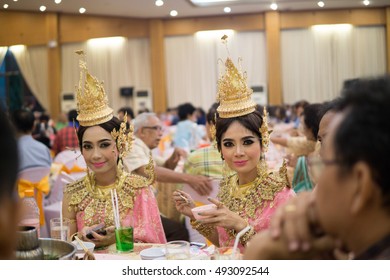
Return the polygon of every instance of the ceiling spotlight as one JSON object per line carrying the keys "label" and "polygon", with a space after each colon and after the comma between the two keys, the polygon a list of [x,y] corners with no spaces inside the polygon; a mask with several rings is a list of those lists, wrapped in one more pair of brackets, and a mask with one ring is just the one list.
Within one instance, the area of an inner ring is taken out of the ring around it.
{"label": "ceiling spotlight", "polygon": [[83,14],[84,13],[86,12],[86,9],[82,7],[79,9],[79,13]]}
{"label": "ceiling spotlight", "polygon": [[155,3],[156,6],[161,6],[165,3],[161,0],[156,0]]}
{"label": "ceiling spotlight", "polygon": [[270,6],[271,9],[273,10],[277,10],[278,9],[278,5],[276,3],[272,3]]}
{"label": "ceiling spotlight", "polygon": [[42,6],[44,5],[40,6],[40,8],[39,8],[41,12],[44,12],[46,10],[46,6]]}
{"label": "ceiling spotlight", "polygon": [[174,17],[178,15],[178,12],[176,10],[173,10],[170,12],[170,16]]}
{"label": "ceiling spotlight", "polygon": [[323,1],[319,1],[317,4],[318,6],[322,8],[323,6],[324,8],[325,4]]}
{"label": "ceiling spotlight", "polygon": [[8,4],[4,4],[3,7],[5,9],[6,9],[10,6]]}
{"label": "ceiling spotlight", "polygon": [[54,1],[56,4],[60,4],[62,0],[56,0]]}
{"label": "ceiling spotlight", "polygon": [[225,7],[224,10],[225,13],[230,13],[231,12],[231,8],[229,7]]}
{"label": "ceiling spotlight", "polygon": [[17,2],[19,0],[14,0],[12,1]]}
{"label": "ceiling spotlight", "polygon": [[370,4],[370,1],[366,0],[364,0],[363,3],[366,7],[367,6]]}

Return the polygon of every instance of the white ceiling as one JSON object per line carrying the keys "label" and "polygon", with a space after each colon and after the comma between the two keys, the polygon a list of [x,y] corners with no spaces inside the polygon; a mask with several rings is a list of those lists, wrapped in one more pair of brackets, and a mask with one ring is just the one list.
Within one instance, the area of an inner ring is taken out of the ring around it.
{"label": "white ceiling", "polygon": [[[53,0],[0,0],[0,9],[5,10],[2,5],[9,4],[8,11],[19,10],[39,12],[39,7],[44,4],[47,8],[46,12],[53,12],[77,14],[80,7],[84,7],[87,15],[100,15],[130,17],[141,18],[165,18],[169,17],[169,12],[174,9],[178,11],[178,17],[190,17],[209,16],[226,15],[223,11],[224,7],[229,6],[232,14],[254,13],[259,12],[269,11],[271,2],[277,2],[279,11],[298,10],[313,10],[347,8],[365,8],[362,0],[322,0],[325,4],[324,8],[320,8],[317,4],[318,0],[220,0],[218,5],[204,6],[196,6],[189,0],[164,0],[164,5],[160,7],[155,6],[155,0],[64,0],[59,4],[55,4]],[[370,5],[367,7],[379,7],[390,6],[390,0],[370,0]]]}

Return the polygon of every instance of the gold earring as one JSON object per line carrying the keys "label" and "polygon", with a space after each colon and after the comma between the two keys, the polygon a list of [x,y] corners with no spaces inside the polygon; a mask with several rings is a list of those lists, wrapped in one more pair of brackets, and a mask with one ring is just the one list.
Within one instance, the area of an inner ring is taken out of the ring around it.
{"label": "gold earring", "polygon": [[268,172],[268,168],[267,163],[265,159],[265,154],[263,153],[261,153],[260,159],[257,164],[257,173],[258,177],[262,177],[266,176]]}

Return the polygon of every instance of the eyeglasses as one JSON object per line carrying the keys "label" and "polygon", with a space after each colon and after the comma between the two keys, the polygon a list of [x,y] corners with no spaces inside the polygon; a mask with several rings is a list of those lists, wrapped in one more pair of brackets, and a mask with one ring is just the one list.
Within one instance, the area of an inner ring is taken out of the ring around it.
{"label": "eyeglasses", "polygon": [[341,164],[341,161],[336,159],[329,160],[321,158],[322,157],[317,156],[315,157],[309,157],[307,160],[307,164],[309,167],[314,180],[316,182],[321,175],[323,171],[325,166]]}
{"label": "eyeglasses", "polygon": [[152,129],[158,131],[163,131],[163,127],[158,125],[154,126],[147,126],[141,127],[147,129]]}

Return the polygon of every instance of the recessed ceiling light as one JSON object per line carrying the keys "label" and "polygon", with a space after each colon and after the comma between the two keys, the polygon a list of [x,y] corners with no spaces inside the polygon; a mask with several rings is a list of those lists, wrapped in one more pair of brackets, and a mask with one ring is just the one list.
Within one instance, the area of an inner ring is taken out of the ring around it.
{"label": "recessed ceiling light", "polygon": [[319,1],[317,4],[318,6],[322,8],[323,6],[324,8],[325,4],[323,1]]}
{"label": "recessed ceiling light", "polygon": [[271,9],[273,10],[277,10],[278,9],[278,5],[276,3],[272,3],[270,6]]}
{"label": "recessed ceiling light", "polygon": [[231,12],[231,8],[229,7],[225,7],[224,10],[225,13],[230,13]]}
{"label": "recessed ceiling light", "polygon": [[173,10],[170,12],[170,16],[174,17],[178,15],[178,12],[176,10]]}
{"label": "recessed ceiling light", "polygon": [[79,13],[83,14],[84,13],[86,12],[86,9],[82,7],[79,9]]}
{"label": "recessed ceiling light", "polygon": [[6,9],[10,6],[8,4],[4,4],[3,7],[5,9]]}
{"label": "recessed ceiling light", "polygon": [[161,6],[165,3],[161,0],[156,0],[155,3],[156,6]]}
{"label": "recessed ceiling light", "polygon": [[56,0],[54,1],[56,4],[60,4],[62,0]]}
{"label": "recessed ceiling light", "polygon": [[364,0],[363,3],[366,7],[367,6],[370,4],[370,1],[366,0]]}
{"label": "recessed ceiling light", "polygon": [[40,8],[39,8],[41,12],[44,12],[46,10],[46,6],[42,6],[44,5],[40,6]]}
{"label": "recessed ceiling light", "polygon": [[14,0],[12,1],[17,2],[19,0]]}

